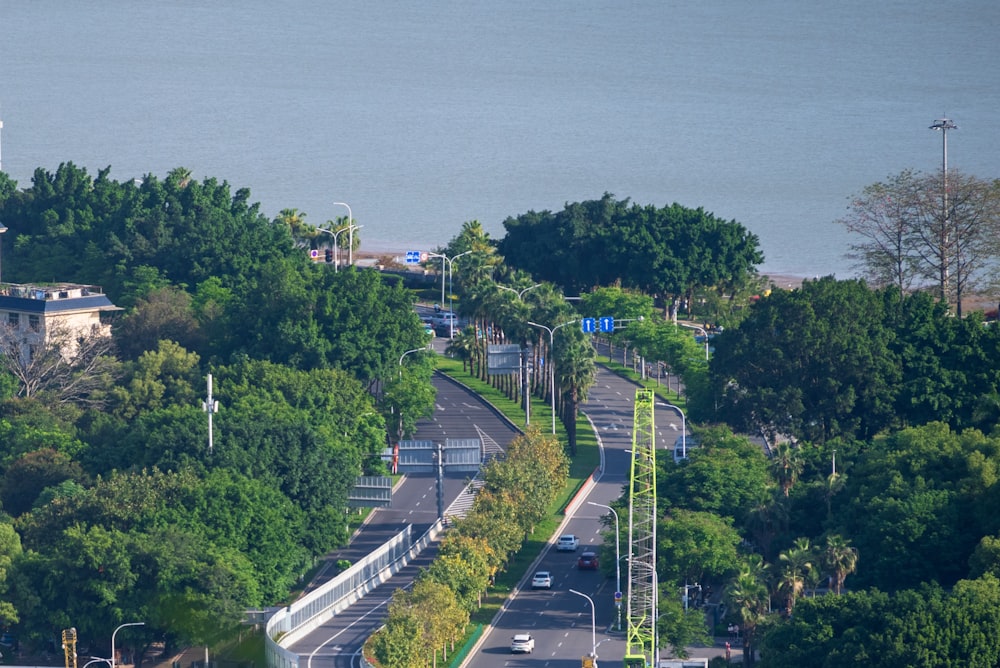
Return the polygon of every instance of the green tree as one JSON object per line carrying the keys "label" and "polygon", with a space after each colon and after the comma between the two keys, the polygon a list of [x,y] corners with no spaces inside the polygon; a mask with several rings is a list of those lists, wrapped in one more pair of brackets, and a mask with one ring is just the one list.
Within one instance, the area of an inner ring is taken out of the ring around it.
{"label": "green tree", "polygon": [[82,483],[87,481],[87,477],[80,465],[66,454],[53,449],[41,449],[23,455],[6,466],[3,473],[0,495],[4,511],[13,517],[17,517],[30,510],[43,491],[66,481]]}
{"label": "green tree", "polygon": [[859,281],[841,281],[825,278],[806,282],[796,291],[776,291],[760,301],[737,329],[727,330],[715,339],[716,350],[711,367],[711,382],[719,404],[719,414],[735,429],[752,433],[764,431],[774,443],[778,434],[789,434],[818,444],[838,436],[868,438],[894,424],[894,402],[900,375],[898,360],[888,348],[892,335],[885,327],[882,298]]}
{"label": "green tree", "polygon": [[671,462],[664,463],[658,473],[659,498],[670,507],[706,512],[734,519],[737,524],[742,525],[753,508],[767,499],[770,480],[767,460],[760,447],[722,427],[715,427],[698,432],[702,446],[689,452],[689,458],[684,465],[676,465]]}
{"label": "green tree", "polygon": [[703,287],[734,286],[744,282],[755,266],[763,261],[756,237],[734,221],[723,221],[700,209],[688,209],[677,204],[660,209],[617,200],[607,192],[600,200],[569,204],[560,213],[532,212],[504,221],[506,234],[497,248],[509,264],[530,271],[535,278],[554,282],[571,294],[596,285],[609,286],[616,284],[663,296],[670,310],[676,315],[675,302],[681,295],[690,298],[696,289]]}
{"label": "green tree", "polygon": [[734,613],[738,621],[743,642],[743,653],[744,665],[749,666],[755,664],[755,645],[757,638],[757,629],[765,620],[768,612],[769,600],[767,587],[758,574],[751,569],[745,569],[725,588],[724,595],[727,605]]}
{"label": "green tree", "polygon": [[826,537],[826,544],[820,556],[823,567],[830,573],[832,587],[835,594],[841,594],[846,577],[856,571],[859,557],[857,549],[851,546],[847,540],[835,533]]}
{"label": "green tree", "polygon": [[737,549],[741,541],[740,535],[732,526],[731,521],[709,513],[672,509],[661,521],[657,530],[658,572],[664,580],[681,585],[705,582],[706,578],[718,578],[736,569],[739,564]]}
{"label": "green tree", "polygon": [[196,318],[190,294],[176,287],[164,287],[153,291],[146,296],[138,300],[133,310],[124,318],[115,324],[113,332],[118,354],[124,359],[135,360],[144,352],[156,349],[160,341],[169,340],[188,350],[204,349],[205,337]]}

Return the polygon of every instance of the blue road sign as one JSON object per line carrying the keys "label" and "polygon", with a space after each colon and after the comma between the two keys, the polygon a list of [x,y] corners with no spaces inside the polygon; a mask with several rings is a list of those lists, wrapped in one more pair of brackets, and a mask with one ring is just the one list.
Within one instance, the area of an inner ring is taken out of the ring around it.
{"label": "blue road sign", "polygon": [[583,333],[592,333],[596,332],[596,318],[583,318],[581,321],[581,328]]}
{"label": "blue road sign", "polygon": [[406,251],[406,256],[405,260],[406,264],[419,264],[421,256],[421,251]]}
{"label": "blue road sign", "polygon": [[614,332],[614,318],[610,316],[604,316],[599,318],[599,326],[601,332]]}

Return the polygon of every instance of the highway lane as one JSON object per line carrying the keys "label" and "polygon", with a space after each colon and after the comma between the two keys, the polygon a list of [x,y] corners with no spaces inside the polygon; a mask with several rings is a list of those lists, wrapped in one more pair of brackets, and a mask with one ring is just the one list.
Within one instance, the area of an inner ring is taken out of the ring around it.
{"label": "highway lane", "polygon": [[[598,365],[595,385],[590,389],[582,410],[589,417],[603,449],[603,470],[598,473],[596,482],[571,517],[564,522],[557,534],[574,533],[582,538],[578,553],[558,553],[553,548],[541,556],[534,570],[550,570],[555,578],[552,590],[531,591],[530,572],[519,591],[515,592],[496,622],[464,665],[485,668],[528,666],[579,668],[581,657],[590,652],[593,645],[590,602],[568,590],[574,589],[590,596],[595,602],[597,656],[606,666],[620,661],[625,651],[624,635],[615,629],[614,576],[607,578],[599,572],[581,572],[575,568],[577,555],[586,547],[600,547],[601,517],[608,513],[604,509],[589,505],[585,501],[609,505],[628,492],[636,384],[620,377]],[[668,457],[676,434],[668,425],[679,420],[678,414],[670,408],[656,406],[657,450]],[[510,655],[510,639],[516,632],[530,632],[536,638],[536,649],[532,655]],[[619,513],[623,558],[627,553],[628,513]],[[622,561],[622,588],[627,590],[627,564]]]}
{"label": "highway lane", "polygon": [[[310,668],[357,668],[360,645],[382,624],[387,603],[395,589],[409,586],[420,569],[428,567],[436,551],[436,546],[432,546],[417,559],[385,583],[343,612],[290,647],[300,656],[300,665]],[[476,438],[484,435],[488,447],[504,447],[520,432],[469,390],[444,376],[436,375],[432,381],[437,390],[434,418],[418,422],[413,439],[441,442],[446,438]],[[409,524],[414,524],[414,536],[422,535],[437,518],[436,477],[431,474],[407,475],[394,491],[391,507],[377,509],[348,547],[330,558],[331,564],[341,557],[353,562]],[[471,473],[447,473],[444,478],[445,508],[464,493]]]}

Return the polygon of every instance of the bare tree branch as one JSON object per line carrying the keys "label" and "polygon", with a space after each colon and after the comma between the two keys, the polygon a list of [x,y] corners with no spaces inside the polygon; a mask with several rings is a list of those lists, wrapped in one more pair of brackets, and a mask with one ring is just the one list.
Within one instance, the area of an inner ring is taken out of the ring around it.
{"label": "bare tree branch", "polygon": [[103,405],[106,392],[120,375],[120,363],[111,353],[113,346],[112,337],[94,332],[82,334],[59,325],[50,326],[45,336],[32,345],[21,332],[4,322],[0,327],[0,367],[13,375],[20,385],[18,396],[26,398],[44,394],[58,402],[92,406]]}

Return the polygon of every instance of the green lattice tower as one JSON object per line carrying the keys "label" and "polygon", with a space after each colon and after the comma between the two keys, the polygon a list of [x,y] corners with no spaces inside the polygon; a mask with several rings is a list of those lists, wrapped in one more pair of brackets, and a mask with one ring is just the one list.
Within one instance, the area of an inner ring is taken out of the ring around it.
{"label": "green lattice tower", "polygon": [[657,611],[656,552],[656,478],[654,411],[655,400],[653,391],[640,389],[636,391],[630,480],[628,585],[626,615],[627,629],[625,667],[652,666],[655,654],[655,623]]}

